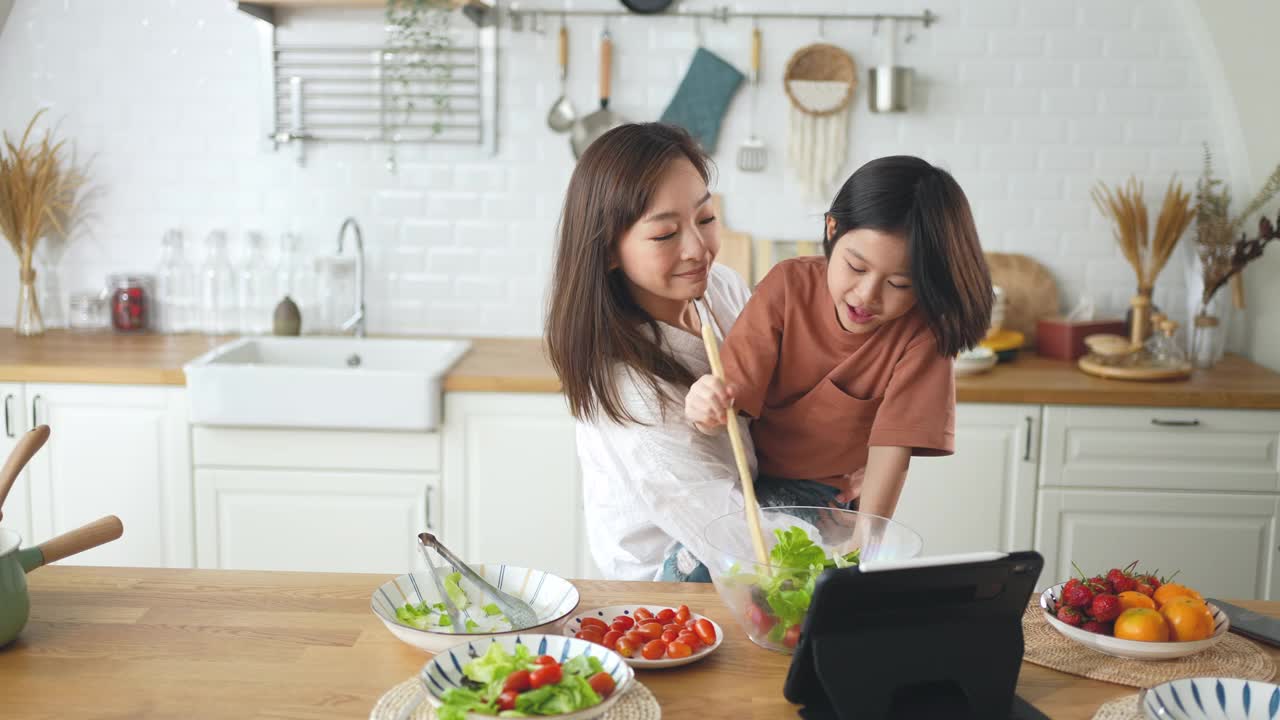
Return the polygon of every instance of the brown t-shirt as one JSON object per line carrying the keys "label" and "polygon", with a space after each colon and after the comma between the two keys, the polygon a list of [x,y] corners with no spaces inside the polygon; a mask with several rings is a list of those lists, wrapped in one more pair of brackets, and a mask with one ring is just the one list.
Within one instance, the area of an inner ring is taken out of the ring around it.
{"label": "brown t-shirt", "polygon": [[726,339],[722,353],[727,381],[736,388],[735,408],[757,419],[750,425],[761,473],[780,478],[821,480],[865,468],[870,445],[911,447],[914,455],[946,455],[954,452],[955,387],[951,359],[938,354],[935,339],[918,307],[866,334],[851,333],[841,328],[826,282],[827,260],[822,257],[804,257],[779,262],[760,283]]}

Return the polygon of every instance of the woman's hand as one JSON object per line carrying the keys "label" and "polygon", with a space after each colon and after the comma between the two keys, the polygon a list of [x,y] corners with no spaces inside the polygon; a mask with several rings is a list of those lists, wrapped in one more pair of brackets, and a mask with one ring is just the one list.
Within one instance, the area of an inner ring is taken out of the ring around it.
{"label": "woman's hand", "polygon": [[733,399],[733,390],[713,375],[704,375],[692,385],[686,397],[685,410],[686,418],[691,421],[696,429],[705,434],[716,434],[727,424],[730,407]]}

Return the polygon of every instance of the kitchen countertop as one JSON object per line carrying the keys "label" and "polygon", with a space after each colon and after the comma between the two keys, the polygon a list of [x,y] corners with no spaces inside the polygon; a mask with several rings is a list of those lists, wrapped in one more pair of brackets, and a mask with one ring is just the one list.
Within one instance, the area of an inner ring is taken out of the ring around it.
{"label": "kitchen countertop", "polygon": [[[1083,374],[1070,363],[1043,358],[1025,350],[1016,361],[999,365],[988,374],[957,378],[957,401],[966,402],[1253,409],[1280,409],[1280,374],[1237,356],[1228,356],[1212,371],[1199,371],[1188,381],[1157,383],[1106,380]],[[0,331],[0,382],[68,382],[157,385],[182,385],[185,381],[181,365],[227,340],[196,335],[121,335],[109,333],[82,334],[55,330],[35,338],[18,338],[8,329]],[[559,392],[561,385],[543,352],[540,338],[476,338],[471,350],[444,379],[446,392]]]}
{"label": "kitchen countertop", "polygon": [[[6,717],[246,718],[259,717],[324,719],[365,717],[382,693],[416,673],[428,656],[396,640],[369,610],[370,593],[387,578],[375,575],[54,566],[27,575],[31,590],[31,621],[13,645],[0,651],[0,690]],[[575,580],[582,594],[582,608],[629,602],[674,606],[683,603],[715,619],[727,632],[720,650],[701,662],[676,670],[637,672],[637,678],[655,694],[666,718],[794,718],[796,710],[781,694],[790,658],[752,646],[710,585]],[[1086,720],[1105,701],[1137,691],[1133,688],[1094,681],[1023,663],[1017,693],[1055,720]],[[1280,602],[1238,601],[1243,607],[1280,617]],[[1280,649],[1264,648],[1278,660]]]}

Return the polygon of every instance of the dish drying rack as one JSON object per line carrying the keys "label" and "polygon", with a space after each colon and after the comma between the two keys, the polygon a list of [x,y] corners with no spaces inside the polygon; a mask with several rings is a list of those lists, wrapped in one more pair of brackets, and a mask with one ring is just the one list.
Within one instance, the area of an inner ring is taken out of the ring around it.
{"label": "dish drying rack", "polygon": [[[260,18],[257,26],[264,66],[261,71],[263,105],[260,116],[271,150],[292,145],[299,165],[304,164],[308,142],[379,143],[388,145],[388,170],[395,170],[395,146],[404,143],[473,146],[491,155],[497,150],[497,29],[492,26],[452,30],[453,43],[441,48],[394,47],[376,44],[279,44],[274,23]],[[448,67],[442,78],[413,69],[427,55],[433,68]]]}

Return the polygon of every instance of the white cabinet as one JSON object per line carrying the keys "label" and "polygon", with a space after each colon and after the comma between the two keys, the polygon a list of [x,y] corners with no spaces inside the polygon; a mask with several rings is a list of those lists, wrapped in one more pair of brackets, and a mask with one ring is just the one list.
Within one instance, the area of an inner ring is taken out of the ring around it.
{"label": "white cabinet", "polygon": [[588,554],[585,540],[580,470],[577,461],[574,422],[562,395],[554,394],[504,393],[449,393],[445,395],[444,496],[444,541],[467,559],[476,562],[499,562],[548,570],[569,578],[599,576]]}
{"label": "white cabinet", "polygon": [[190,442],[185,395],[183,388],[105,385],[26,384],[25,400],[30,409],[28,427],[46,423],[53,429],[48,443],[31,461],[27,478],[30,494],[32,543],[42,541],[108,514],[119,515],[124,527],[123,538],[68,559],[67,564],[169,567],[191,567],[194,559],[192,512]]}
{"label": "white cabinet", "polygon": [[1277,527],[1280,500],[1275,496],[1241,494],[1049,489],[1041,490],[1036,547],[1046,558],[1039,586],[1047,586],[1066,579],[1072,573],[1072,561],[1089,573],[1102,573],[1138,559],[1143,568],[1167,574],[1180,570],[1179,578],[1212,598],[1278,598],[1276,577]]}
{"label": "white cabinet", "polygon": [[1280,412],[1246,410],[1073,407],[1046,406],[1035,546],[1047,559],[1040,585],[1062,581],[1072,572],[1072,561],[1087,572],[1100,572],[1138,560],[1144,568],[1168,573],[1179,569],[1181,579],[1206,594],[1218,597],[1270,599],[1280,597],[1276,564],[1278,520],[1280,513],[1280,468],[1276,455],[1280,441]]}
{"label": "white cabinet", "polygon": [[1035,501],[1040,405],[957,404],[956,431],[956,454],[945,457],[916,457],[911,460],[908,477],[893,518],[922,534],[925,555],[935,555],[986,550],[1023,550],[1031,548]]}
{"label": "white cabinet", "polygon": [[440,532],[440,436],[432,433],[215,428],[198,426],[193,429],[198,566],[204,568],[338,572],[369,572],[398,574],[422,567],[415,536],[425,530]]}
{"label": "white cabinet", "polygon": [[[22,384],[0,384],[0,412],[4,424],[0,426],[0,465],[9,456],[17,440],[29,428],[26,418],[26,410],[24,388]],[[4,515],[0,522],[0,526],[13,530],[21,535],[25,545],[34,544],[35,540],[32,536],[29,473],[24,471],[16,481],[4,503],[3,511]]]}

